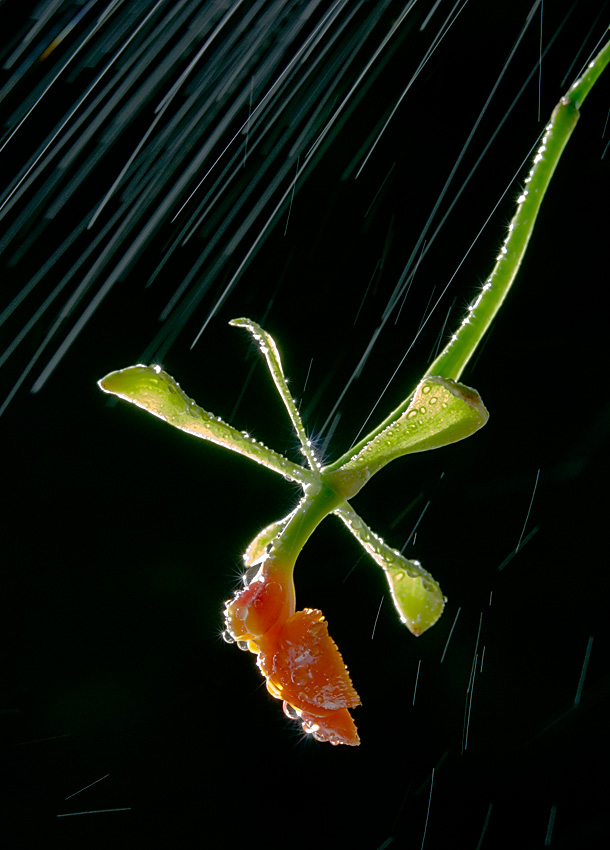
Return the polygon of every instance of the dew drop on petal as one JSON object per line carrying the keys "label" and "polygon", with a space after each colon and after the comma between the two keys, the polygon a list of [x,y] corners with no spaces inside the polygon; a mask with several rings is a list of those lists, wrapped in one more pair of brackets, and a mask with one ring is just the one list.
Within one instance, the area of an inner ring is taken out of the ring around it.
{"label": "dew drop on petal", "polygon": [[299,710],[284,700],[283,706],[284,714],[292,720],[297,720],[300,718],[300,714]]}
{"label": "dew drop on petal", "polygon": [[308,683],[310,677],[308,669],[306,666],[298,666],[291,671],[291,679],[294,684],[298,686],[302,686]]}

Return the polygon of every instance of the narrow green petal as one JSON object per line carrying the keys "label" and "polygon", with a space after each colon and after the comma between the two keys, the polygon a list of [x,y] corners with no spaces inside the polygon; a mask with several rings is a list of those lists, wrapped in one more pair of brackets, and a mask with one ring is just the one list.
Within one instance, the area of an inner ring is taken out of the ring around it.
{"label": "narrow green petal", "polygon": [[302,453],[306,458],[312,470],[319,470],[320,465],[315,456],[298,411],[289,389],[283,370],[279,351],[273,337],[255,322],[247,318],[237,318],[230,321],[229,325],[246,328],[252,334],[266,360],[271,375],[280,396],[285,405],[298,438],[302,447]]}
{"label": "narrow green petal", "polygon": [[419,384],[407,409],[362,447],[350,458],[337,469],[337,464],[322,470],[325,481],[345,498],[351,498],[375,473],[392,460],[407,454],[435,449],[461,440],[476,432],[487,422],[489,415],[476,391],[462,384],[439,377],[427,377]]}
{"label": "narrow green petal", "polygon": [[384,571],[388,581],[393,602],[401,620],[414,635],[418,636],[436,623],[442,614],[446,600],[439,585],[417,560],[407,560],[401,553],[385,544],[383,540],[375,534],[349,505],[345,504],[334,510],[336,514],[372,558]]}
{"label": "narrow green petal", "polygon": [[249,458],[286,477],[303,484],[312,483],[313,474],[258,442],[248,435],[237,430],[217,417],[201,408],[185,394],[175,380],[157,366],[136,365],[110,373],[97,383],[103,391],[117,396],[145,410],[176,428],[229,449]]}
{"label": "narrow green petal", "polygon": [[279,535],[293,515],[292,511],[288,516],[265,527],[252,541],[247,548],[243,556],[244,563],[246,567],[250,567],[256,564],[266,552],[267,548]]}

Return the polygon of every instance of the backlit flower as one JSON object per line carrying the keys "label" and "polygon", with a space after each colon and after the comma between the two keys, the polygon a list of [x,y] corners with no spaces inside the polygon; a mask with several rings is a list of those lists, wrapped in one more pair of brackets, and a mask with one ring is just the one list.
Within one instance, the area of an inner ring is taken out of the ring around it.
{"label": "backlit flower", "polygon": [[258,667],[267,680],[267,688],[273,697],[283,700],[286,716],[301,722],[304,731],[312,734],[318,740],[338,744],[359,745],[356,727],[348,710],[360,704],[360,699],[353,686],[339,650],[329,634],[326,621],[321,611],[314,609],[295,610],[294,587],[291,574],[288,580],[284,571],[278,568],[272,557],[265,560],[251,582],[225,605],[225,616],[227,631],[231,638],[257,655]]}

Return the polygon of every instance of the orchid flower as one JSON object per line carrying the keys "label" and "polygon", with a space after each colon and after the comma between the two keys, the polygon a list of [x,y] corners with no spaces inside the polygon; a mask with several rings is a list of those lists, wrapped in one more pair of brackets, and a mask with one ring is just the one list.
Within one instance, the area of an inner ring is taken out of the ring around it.
{"label": "orchid flower", "polygon": [[321,611],[314,609],[295,611],[295,595],[291,568],[272,555],[263,555],[250,569],[256,569],[256,574],[246,573],[247,586],[226,603],[225,611],[226,629],[224,636],[228,642],[237,641],[238,645],[258,655],[258,667],[267,680],[267,688],[271,696],[283,700],[284,712],[289,718],[301,721],[304,732],[311,733],[318,740],[338,744],[358,745],[360,740],[348,709],[357,706],[360,702],[338,649],[328,633],[327,623]]}
{"label": "orchid flower", "polygon": [[277,345],[270,335],[250,319],[238,319],[230,323],[250,330],[265,356],[274,381],[291,418],[310,469],[294,463],[199,407],[162,368],[139,365],[109,374],[98,383],[104,391],[119,396],[184,431],[233,450],[302,485],[304,494],[296,510],[261,531],[245,552],[244,588],[225,604],[225,639],[258,655],[258,664],[272,695],[283,700],[285,712],[319,740],[355,745],[360,742],[349,710],[361,703],[339,652],[329,634],[325,618],[317,608],[297,611],[293,575],[296,559],[309,536],[328,514],[336,514],[386,575],[398,615],[412,633],[418,636],[439,619],[446,601],[437,582],[414,560],[409,560],[378,538],[348,503],[385,464],[402,455],[429,450],[465,438],[484,425],[489,416],[476,391],[457,382],[439,377],[425,377],[407,400],[383,424],[337,462],[323,468],[315,456],[285,378]]}
{"label": "orchid flower", "polygon": [[140,365],[110,373],[98,383],[101,389],[131,402],[179,429],[246,456],[302,486],[304,495],[296,509],[258,534],[245,553],[244,588],[225,604],[226,639],[254,653],[271,695],[283,700],[285,712],[318,740],[353,745],[360,743],[349,710],[360,703],[340,654],[330,636],[325,618],[317,608],[297,611],[293,574],[296,559],[310,535],[328,514],[337,515],[387,577],[393,602],[402,621],[414,635],[420,635],[440,618],[446,601],[438,584],[417,560],[409,560],[378,537],[355,512],[349,501],[389,462],[405,455],[441,447],[471,436],[488,421],[488,413],[476,391],[457,381],[500,308],[514,280],[528,244],[542,200],[564,148],[578,120],[580,106],[610,58],[609,42],[557,105],[545,130],[494,269],[454,335],[406,399],[376,428],[332,464],[323,467],[316,458],[284,376],[279,352],[273,338],[252,320],[242,318],[230,322],[251,332],[265,357],[274,382],[291,419],[309,468],[296,464],[198,406],[161,367]]}

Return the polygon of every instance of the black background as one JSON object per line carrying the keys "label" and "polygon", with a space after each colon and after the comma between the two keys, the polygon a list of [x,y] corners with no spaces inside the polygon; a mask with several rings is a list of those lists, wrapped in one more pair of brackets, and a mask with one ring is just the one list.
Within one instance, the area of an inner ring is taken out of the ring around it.
{"label": "black background", "polygon": [[[425,848],[543,847],[553,818],[551,847],[603,847],[608,837],[605,766],[608,756],[607,475],[608,471],[607,326],[608,157],[601,159],[610,87],[603,78],[589,98],[547,197],[517,284],[476,362],[462,378],[479,390],[491,414],[489,425],[471,441],[392,464],[359,495],[354,506],[384,539],[400,548],[430,500],[407,556],[419,558],[439,581],[450,602],[439,625],[417,640],[401,627],[387,597],[383,577],[333,517],[320,526],[300,557],[296,574],[298,607],[321,607],[363,702],[354,714],[362,742],[360,748],[333,748],[304,738],[267,693],[252,656],[222,642],[222,604],[239,583],[241,553],[259,529],[291,510],[299,494],[292,485],[247,461],[187,437],[125,405],[113,404],[95,385],[101,375],[138,361],[157,330],[157,315],[190,261],[186,255],[149,290],[141,284],[160,257],[154,245],[104,302],[41,391],[30,395],[27,382],[0,419],[3,449],[2,570],[2,727],[6,847],[256,846],[262,842],[295,847],[420,847],[428,816]],[[308,427],[316,438],[363,352],[440,190],[530,9],[529,3],[470,3],[401,107],[359,180],[340,177],[380,117],[394,104],[430,36],[407,27],[390,62],[296,195],[286,235],[280,221],[191,352],[190,344],[223,287],[208,294],[161,364],[199,403],[297,460],[296,441],[248,335],[226,325],[232,316],[251,316],[275,336]],[[419,269],[398,321],[388,322],[361,376],[347,393],[326,457],[338,456],[350,444],[411,342],[433,289],[437,298],[541,130],[534,79]],[[516,183],[498,208],[376,411],[383,416],[402,398],[424,368],[454,297],[454,323],[491,266],[519,188]],[[580,2],[542,67],[542,121],[563,92],[561,79],[601,9],[583,58],[602,34],[608,5]],[[536,60],[540,27],[536,22],[522,44],[460,173],[463,179]],[[548,41],[570,4],[546,4],[543,37]],[[539,470],[538,484],[524,536],[538,530],[503,570],[498,569],[520,540]],[[41,325],[15,363],[14,380],[48,328]],[[385,244],[384,265],[353,322]],[[573,706],[588,645],[590,655],[579,706]],[[30,255],[14,273],[26,282],[37,257]],[[127,811],[59,818],[65,813],[115,808]],[[472,694],[467,693],[476,648],[478,666]],[[393,173],[366,214],[393,162]],[[100,195],[110,178],[98,173]],[[453,636],[440,662],[458,609]]]}

